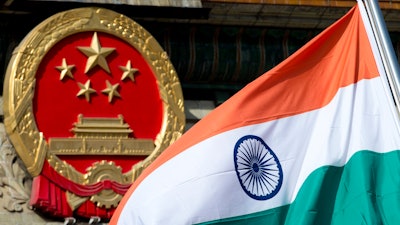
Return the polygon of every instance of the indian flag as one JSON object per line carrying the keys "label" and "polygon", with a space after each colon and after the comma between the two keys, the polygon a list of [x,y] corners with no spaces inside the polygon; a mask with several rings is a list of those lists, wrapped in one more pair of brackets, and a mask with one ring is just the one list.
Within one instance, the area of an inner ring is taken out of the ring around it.
{"label": "indian flag", "polygon": [[251,83],[199,122],[168,148],[137,179],[119,205],[110,224],[159,225],[210,224],[250,224],[400,224],[400,147],[399,120],[382,64],[363,5],[359,2],[344,16],[283,62]]}

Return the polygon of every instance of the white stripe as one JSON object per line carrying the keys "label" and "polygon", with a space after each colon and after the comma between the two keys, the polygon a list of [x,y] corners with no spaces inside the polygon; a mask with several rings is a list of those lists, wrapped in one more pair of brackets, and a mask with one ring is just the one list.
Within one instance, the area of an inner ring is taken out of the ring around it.
{"label": "white stripe", "polygon": [[[388,101],[380,77],[369,80],[364,80],[355,85],[351,85],[340,90],[330,104],[321,109],[287,118],[240,128],[214,136],[190,148],[164,164],[146,178],[139,186],[123,209],[120,220],[130,221],[134,224],[180,224],[190,224],[251,213],[288,204],[294,200],[299,189],[309,174],[316,169],[325,165],[343,166],[354,153],[360,150],[371,150],[381,152],[387,152],[399,148],[400,142]],[[235,172],[233,157],[233,149],[238,139],[249,134],[260,136],[275,153],[281,162],[284,176],[280,192],[270,200],[259,201],[248,197],[241,187]]]}

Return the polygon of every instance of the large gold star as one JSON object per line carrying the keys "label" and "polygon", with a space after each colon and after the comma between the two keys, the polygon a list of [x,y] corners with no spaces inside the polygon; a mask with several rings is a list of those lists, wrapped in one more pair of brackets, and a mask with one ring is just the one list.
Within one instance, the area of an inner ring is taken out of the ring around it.
{"label": "large gold star", "polygon": [[106,84],[107,88],[106,88],[101,92],[108,94],[108,99],[109,103],[111,103],[114,96],[119,97],[121,97],[118,91],[117,90],[119,86],[119,84],[115,84],[113,85],[107,80],[106,79]]}
{"label": "large gold star", "polygon": [[131,67],[131,62],[129,59],[125,67],[123,66],[118,67],[123,71],[123,76],[122,74],[121,80],[123,80],[127,78],[128,76],[133,82],[135,81],[134,76],[135,73],[138,72],[138,69],[134,68]]}
{"label": "large gold star", "polygon": [[74,78],[72,73],[72,69],[76,66],[74,65],[68,65],[65,58],[63,58],[62,61],[62,65],[60,66],[56,66],[56,67],[60,72],[60,80],[63,80],[65,76],[67,76],[73,79]]}
{"label": "large gold star", "polygon": [[92,38],[91,44],[90,47],[78,47],[78,49],[88,57],[86,65],[85,72],[86,73],[91,69],[97,65],[98,65],[110,74],[110,70],[107,63],[106,58],[109,54],[115,50],[115,48],[102,48],[100,44],[99,40],[97,36],[97,32],[95,32]]}
{"label": "large gold star", "polygon": [[78,85],[80,89],[77,95],[78,96],[84,95],[87,101],[90,102],[90,94],[95,93],[96,91],[90,87],[90,80],[87,80],[85,84],[83,84],[79,82],[78,81]]}

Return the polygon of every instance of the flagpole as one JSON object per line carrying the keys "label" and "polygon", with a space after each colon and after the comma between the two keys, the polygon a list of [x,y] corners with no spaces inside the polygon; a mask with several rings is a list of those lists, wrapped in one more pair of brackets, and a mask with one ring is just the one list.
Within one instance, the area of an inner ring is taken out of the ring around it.
{"label": "flagpole", "polygon": [[395,55],[390,37],[388,33],[386,25],[384,21],[383,16],[381,11],[377,0],[363,0],[363,2],[367,11],[370,22],[372,26],[373,32],[378,46],[379,52],[382,58],[384,69],[385,69],[393,97],[395,101],[398,113],[400,113],[400,74],[399,65]]}

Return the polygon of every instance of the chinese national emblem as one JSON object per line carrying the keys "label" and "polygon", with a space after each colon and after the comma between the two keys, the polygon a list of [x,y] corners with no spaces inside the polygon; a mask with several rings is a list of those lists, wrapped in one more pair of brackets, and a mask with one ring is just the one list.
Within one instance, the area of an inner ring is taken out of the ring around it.
{"label": "chinese national emblem", "polygon": [[18,154],[33,177],[31,204],[42,212],[59,217],[79,216],[88,218],[94,216],[109,219],[124,194],[139,174],[168,146],[182,134],[184,126],[183,98],[179,81],[175,71],[166,54],[152,36],[145,29],[129,18],[109,10],[96,8],[82,8],[62,12],[47,19],[29,33],[14,52],[7,71],[4,92],[5,126]]}

